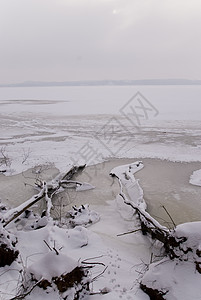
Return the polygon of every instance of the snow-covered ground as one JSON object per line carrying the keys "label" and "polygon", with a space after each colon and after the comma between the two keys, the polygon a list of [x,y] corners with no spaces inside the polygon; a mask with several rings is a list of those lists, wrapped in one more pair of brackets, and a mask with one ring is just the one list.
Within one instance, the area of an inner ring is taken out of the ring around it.
{"label": "snow-covered ground", "polygon": [[94,164],[110,157],[146,157],[159,158],[177,161],[201,161],[201,132],[200,105],[201,86],[166,86],[116,87],[81,87],[17,88],[1,88],[0,93],[0,126],[1,130],[0,149],[6,146],[6,151],[12,162],[10,170],[13,175],[37,164],[54,163],[59,169],[65,168],[66,164],[82,160],[89,164]]}
{"label": "snow-covered ground", "polygon": [[[87,228],[79,227],[72,229],[53,227],[52,224],[35,231],[20,231],[16,233],[18,240],[18,248],[21,254],[20,260],[13,264],[11,272],[4,268],[0,274],[1,282],[2,299],[10,299],[15,295],[20,279],[18,272],[23,264],[25,270],[33,270],[36,263],[44,263],[43,257],[50,252],[44,241],[45,239],[52,248],[56,244],[56,249],[61,249],[62,255],[70,255],[76,262],[91,259],[104,265],[97,265],[92,272],[92,278],[104,271],[102,275],[93,282],[92,289],[95,295],[88,296],[90,300],[108,299],[143,300],[150,298],[139,289],[139,283],[151,260],[151,253],[157,251],[156,246],[139,232],[123,236],[116,235],[135,229],[135,219],[131,210],[123,204],[118,196],[119,188],[117,181],[107,178],[104,161],[109,161],[114,158],[129,158],[135,161],[139,158],[156,158],[180,162],[194,162],[191,166],[192,176],[182,181],[184,194],[186,189],[189,196],[193,193],[188,181],[194,184],[200,185],[200,171],[192,172],[200,169],[201,155],[201,120],[200,116],[201,106],[201,86],[161,86],[131,87],[110,87],[16,88],[0,88],[0,156],[1,162],[0,171],[7,171],[2,176],[0,198],[9,200],[9,188],[13,196],[13,188],[21,175],[23,184],[41,172],[48,172],[44,175],[51,179],[58,172],[66,171],[68,165],[83,162],[91,165],[91,169],[84,174],[84,180],[93,184],[94,178],[101,181],[102,185],[98,190],[78,192],[75,197],[78,205],[89,203],[92,210],[100,216],[100,220],[96,223]],[[31,294],[26,296],[26,300],[39,299],[61,299],[55,294],[46,294],[36,287]],[[16,195],[24,194],[29,198],[33,192],[32,188],[27,186],[24,190],[16,185]],[[183,205],[181,195],[172,190],[172,205]],[[159,177],[151,196],[157,195],[157,185],[160,191],[160,178]],[[26,199],[22,199],[18,202],[7,201],[9,205],[15,206]],[[104,289],[110,293],[100,295],[95,293]],[[195,209],[200,206],[195,197],[193,203]],[[145,168],[137,173],[136,177],[146,171],[146,163]],[[198,299],[199,292],[194,291],[194,299]],[[178,276],[182,276],[183,266],[178,272]],[[189,299],[189,294],[185,294],[182,299]],[[6,181],[5,175],[14,175]],[[140,182],[143,182],[143,175],[140,175]],[[176,171],[175,177],[181,175]],[[104,163],[95,166],[99,161]],[[164,164],[159,171],[164,170]],[[171,186],[171,181],[165,187]],[[195,275],[195,281],[200,279]],[[190,271],[186,276],[191,277]],[[118,166],[118,159],[114,164]],[[187,210],[191,208],[188,203]],[[73,205],[69,200],[68,205]],[[45,276],[41,273],[37,276]],[[179,281],[179,289],[182,282]],[[177,295],[182,296],[179,291]]]}

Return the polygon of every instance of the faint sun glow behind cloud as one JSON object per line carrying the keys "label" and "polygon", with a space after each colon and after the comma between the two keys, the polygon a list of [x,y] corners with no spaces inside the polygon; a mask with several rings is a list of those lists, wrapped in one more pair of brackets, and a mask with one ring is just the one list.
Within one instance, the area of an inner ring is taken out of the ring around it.
{"label": "faint sun glow behind cloud", "polygon": [[1,70],[0,75],[0,83],[19,82],[28,80],[55,81],[99,79],[186,78],[200,79],[201,61],[200,57],[201,49],[200,33],[201,29],[201,0],[170,0],[166,1],[156,0],[37,0],[1,0],[0,21],[1,54],[0,59]]}

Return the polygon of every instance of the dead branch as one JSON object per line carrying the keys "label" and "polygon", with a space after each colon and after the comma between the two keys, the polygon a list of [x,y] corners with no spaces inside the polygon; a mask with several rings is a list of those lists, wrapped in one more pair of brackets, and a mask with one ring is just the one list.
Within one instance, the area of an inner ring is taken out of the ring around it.
{"label": "dead branch", "polygon": [[169,217],[172,222],[172,223],[175,229],[176,227],[176,225],[173,219],[168,211],[164,205],[162,205],[162,207],[165,211]]}
{"label": "dead branch", "polygon": [[143,234],[145,234],[150,233],[152,237],[157,239],[163,243],[165,243],[170,232],[166,227],[160,225],[155,219],[150,216],[150,214],[143,210],[138,206],[134,205],[135,204],[127,200],[123,193],[118,194],[123,198],[125,204],[129,205],[130,206],[136,211],[137,211],[141,224],[141,229]]}
{"label": "dead branch", "polygon": [[3,226],[4,227],[5,227],[11,222],[18,217],[26,210],[30,207],[32,206],[40,200],[45,196],[45,186],[38,194],[34,196],[23,204],[13,210],[12,209],[7,212],[4,216],[4,220],[6,220]]}
{"label": "dead branch", "polygon": [[61,180],[60,183],[63,188],[63,184],[65,186],[66,185],[73,184],[82,186],[81,185],[83,184],[81,182],[69,180]]}
{"label": "dead branch", "polygon": [[143,230],[140,228],[138,229],[127,232],[116,235],[119,236],[123,236],[129,234],[135,233]]}
{"label": "dead branch", "polygon": [[[3,226],[5,227],[18,217],[26,210],[30,207],[37,203],[40,200],[45,197],[46,202],[47,206],[47,216],[49,216],[52,205],[52,200],[53,196],[57,193],[62,184],[63,183],[67,184],[67,180],[72,178],[74,174],[75,174],[80,171],[82,171],[85,166],[73,166],[62,178],[62,180],[57,182],[53,185],[52,184],[48,184],[45,182],[40,181],[40,182],[36,181],[36,186],[42,190],[36,195],[35,195],[28,200],[24,203],[17,207],[8,211],[4,216],[4,224]],[[72,181],[69,182],[72,183]],[[82,183],[77,183],[80,184]]]}
{"label": "dead branch", "polygon": [[82,261],[81,260],[81,264],[96,265],[100,265],[105,266],[105,264],[101,262],[89,262],[89,260],[96,259],[97,258],[101,258],[102,256],[103,255],[97,257],[91,258],[86,259]]}
{"label": "dead branch", "polygon": [[46,241],[47,240],[43,240],[46,245],[50,250],[51,252],[52,250],[52,249]]}
{"label": "dead branch", "polygon": [[28,291],[23,294],[21,294],[10,299],[11,300],[18,300],[23,299],[31,293],[35,287],[36,287],[42,282],[43,278],[41,279],[34,284]]}
{"label": "dead branch", "polygon": [[0,157],[0,164],[1,166],[4,165],[7,167],[11,165],[11,160],[6,153],[6,146],[2,147],[1,146],[0,153],[2,157]]}
{"label": "dead branch", "polygon": [[23,164],[26,162],[30,155],[31,151],[31,150],[29,147],[26,151],[23,147],[22,163]]}
{"label": "dead branch", "polygon": [[102,272],[91,280],[91,282],[95,281],[96,280],[104,274],[108,267],[107,265]]}
{"label": "dead branch", "polygon": [[61,180],[66,180],[64,179],[69,180],[77,173],[80,172],[84,171],[82,170],[86,167],[86,163],[85,165],[77,166],[72,166],[72,168],[65,174],[64,175]]}

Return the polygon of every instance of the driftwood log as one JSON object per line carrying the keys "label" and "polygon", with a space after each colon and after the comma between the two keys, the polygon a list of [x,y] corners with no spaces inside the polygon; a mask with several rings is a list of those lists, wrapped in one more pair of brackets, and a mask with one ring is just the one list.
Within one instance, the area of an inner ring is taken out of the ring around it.
{"label": "driftwood log", "polygon": [[[176,267],[178,260],[184,265],[186,261],[194,264],[195,272],[201,273],[201,231],[200,233],[201,222],[193,222],[181,224],[176,226],[168,212],[167,212],[174,226],[173,230],[163,226],[150,215],[146,210],[146,206],[141,205],[142,202],[138,202],[138,194],[129,195],[130,199],[128,199],[126,195],[130,192],[127,190],[127,194],[123,193],[123,187],[126,189],[130,187],[129,182],[135,184],[136,182],[134,177],[131,173],[130,168],[126,171],[116,171],[110,174],[116,176],[119,180],[121,191],[118,195],[122,197],[124,203],[132,208],[135,212],[139,221],[141,229],[140,229],[143,235],[148,235],[151,239],[160,241],[163,245],[164,253],[167,259],[166,262],[174,262]],[[153,284],[158,280],[154,280],[154,275],[151,270],[153,269],[147,271],[140,284],[141,289],[149,296],[151,300],[163,300],[168,299],[169,287],[162,284],[158,286]],[[133,232],[140,231],[138,230],[133,230]],[[152,265],[154,269],[156,265]],[[139,196],[143,198],[143,195]]]}
{"label": "driftwood log", "polygon": [[[184,231],[182,235],[178,235],[177,231],[177,227],[175,229],[171,230],[161,225],[153,218],[152,218],[150,214],[136,206],[131,202],[127,200],[123,194],[120,194],[121,198],[122,196],[125,204],[131,206],[137,213],[140,221],[141,229],[143,235],[149,235],[153,240],[157,240],[163,243],[164,249],[167,254],[171,260],[176,259],[183,260],[187,260],[189,255],[193,256],[196,269],[201,275],[201,252],[199,244],[199,240],[194,244],[190,245],[188,242],[189,236]],[[197,222],[192,222],[191,225],[196,225]],[[177,226],[181,228],[182,225]],[[201,221],[200,224],[201,226]]]}
{"label": "driftwood log", "polygon": [[49,184],[43,181],[37,181],[35,184],[37,189],[39,189],[39,193],[35,195],[28,200],[26,202],[15,208],[10,210],[3,215],[3,219],[2,221],[3,227],[5,227],[18,217],[29,208],[42,199],[45,198],[47,206],[46,215],[49,216],[52,205],[51,201],[54,195],[58,192],[61,187],[65,188],[68,185],[73,183],[76,185],[81,185],[82,183],[70,180],[70,179],[74,178],[72,177],[79,172],[82,172],[86,165],[82,165],[84,166],[72,166],[72,167],[69,171],[65,173],[60,180],[57,179],[53,180],[54,184]]}

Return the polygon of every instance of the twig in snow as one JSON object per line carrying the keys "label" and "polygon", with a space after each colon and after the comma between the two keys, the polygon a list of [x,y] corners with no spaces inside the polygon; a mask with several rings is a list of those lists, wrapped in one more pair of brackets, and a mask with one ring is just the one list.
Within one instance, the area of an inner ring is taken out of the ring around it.
{"label": "twig in snow", "polygon": [[142,229],[141,228],[131,231],[119,234],[117,234],[117,236],[121,236],[134,233],[140,231],[142,231]]}
{"label": "twig in snow", "polygon": [[23,164],[26,162],[30,155],[31,151],[31,150],[29,147],[26,151],[23,147],[22,163]]}
{"label": "twig in snow", "polygon": [[[51,248],[48,243],[44,240],[43,240],[46,245],[50,250],[51,251],[53,251],[54,250],[57,256],[58,254],[59,256],[59,253],[55,246],[55,240],[54,242],[54,246],[55,247]],[[62,247],[61,248],[62,250]]]}
{"label": "twig in snow", "polygon": [[91,280],[92,283],[94,281],[104,274],[108,267],[107,265],[104,270],[98,275]]}
{"label": "twig in snow", "polygon": [[45,240],[43,240],[47,247],[52,251],[52,249],[49,245]]}
{"label": "twig in snow", "polygon": [[40,284],[41,281],[42,283],[43,279],[44,278],[41,279],[32,286],[29,291],[26,292],[22,294],[16,296],[10,299],[11,300],[18,300],[23,299],[32,292],[34,288]]}
{"label": "twig in snow", "polygon": [[165,211],[169,217],[172,222],[172,223],[174,226],[175,229],[176,227],[176,225],[173,219],[168,211],[164,205],[162,205],[162,207]]}
{"label": "twig in snow", "polygon": [[11,160],[6,153],[6,146],[3,146],[2,148],[1,146],[0,153],[2,157],[0,157],[0,166],[5,165],[7,167],[11,165]]}
{"label": "twig in snow", "polygon": [[[13,214],[12,214],[9,216],[10,211],[8,211],[8,219],[3,226],[4,227],[5,227],[12,221],[22,214],[23,212],[36,203],[45,196],[45,189],[43,186],[43,188],[38,194],[34,196],[30,199],[23,204],[25,205],[21,205],[17,208],[13,210]],[[10,220],[9,218],[10,216]]]}
{"label": "twig in snow", "polygon": [[[46,201],[47,205],[47,209],[46,213],[49,218],[50,214],[50,211],[52,207],[52,198],[59,190],[61,186],[62,181],[58,181],[56,185],[48,184],[46,182],[42,181],[39,179],[37,179],[36,185],[39,189],[40,187],[40,192],[32,197],[24,203],[17,207],[7,212],[4,216],[5,218],[3,227],[4,226],[5,228],[8,224],[19,216],[27,209],[44,197]],[[73,175],[79,171],[82,171],[85,166],[73,166],[63,177],[62,179],[65,183],[66,185],[67,181],[65,181],[71,179]],[[79,185],[82,183],[70,181],[72,182],[69,183],[75,183]]]}
{"label": "twig in snow", "polygon": [[55,246],[55,242],[54,240],[54,245],[53,250],[55,251],[56,255],[59,255],[59,253]]}

